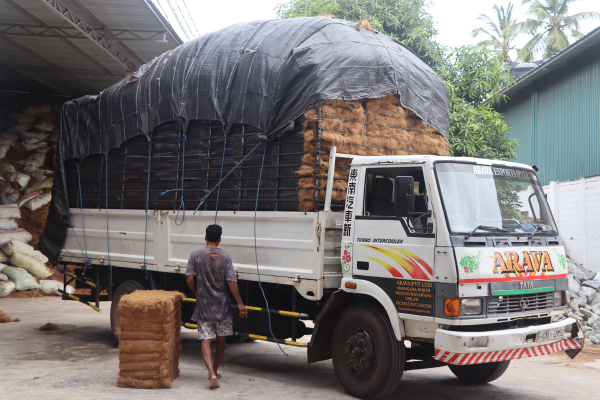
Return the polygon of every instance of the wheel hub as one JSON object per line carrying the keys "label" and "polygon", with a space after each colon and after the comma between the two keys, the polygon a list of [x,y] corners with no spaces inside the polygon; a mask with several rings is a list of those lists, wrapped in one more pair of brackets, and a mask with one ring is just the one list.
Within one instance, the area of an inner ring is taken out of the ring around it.
{"label": "wheel hub", "polygon": [[358,375],[365,375],[372,369],[375,359],[374,343],[370,335],[364,330],[360,328],[355,328],[347,334],[344,346],[344,359],[349,370]]}

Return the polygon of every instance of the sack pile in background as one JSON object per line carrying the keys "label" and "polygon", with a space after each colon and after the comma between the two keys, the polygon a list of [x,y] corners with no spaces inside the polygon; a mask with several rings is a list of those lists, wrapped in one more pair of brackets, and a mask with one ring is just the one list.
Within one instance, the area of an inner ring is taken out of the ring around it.
{"label": "sack pile in background", "polygon": [[570,259],[567,258],[569,275],[569,315],[579,319],[583,321],[583,327],[585,334],[590,340],[590,342],[597,345],[600,344],[600,280],[596,278],[597,273],[586,270],[586,269]]}
{"label": "sack pile in background", "polygon": [[[17,111],[4,109],[0,119],[0,297],[34,297],[44,295],[60,295],[57,289],[63,283],[47,280],[54,275],[47,258],[36,249],[40,236],[43,232],[48,214],[53,178],[54,156],[59,134],[57,123],[61,107],[44,104],[25,107]],[[28,292],[21,295],[10,295],[15,292]]]}

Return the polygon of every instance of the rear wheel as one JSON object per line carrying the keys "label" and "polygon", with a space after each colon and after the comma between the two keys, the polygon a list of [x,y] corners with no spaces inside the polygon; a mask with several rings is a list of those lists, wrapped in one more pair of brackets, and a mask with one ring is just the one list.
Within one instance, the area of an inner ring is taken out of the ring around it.
{"label": "rear wheel", "polygon": [[138,281],[132,280],[127,280],[120,285],[113,294],[113,298],[111,306],[110,316],[111,328],[114,336],[118,344],[120,340],[121,327],[120,322],[120,314],[119,307],[120,301],[123,295],[132,293],[137,290],[146,290],[145,285]]}
{"label": "rear wheel", "polygon": [[493,381],[499,378],[507,369],[510,363],[510,360],[492,363],[468,365],[449,365],[450,370],[462,381],[470,383],[485,383]]}
{"label": "rear wheel", "polygon": [[405,349],[403,344],[397,340],[387,316],[377,308],[369,304],[356,304],[343,311],[336,323],[332,340],[332,358],[335,372],[342,385],[351,395],[364,399],[375,399],[389,395],[398,387],[405,365]]}

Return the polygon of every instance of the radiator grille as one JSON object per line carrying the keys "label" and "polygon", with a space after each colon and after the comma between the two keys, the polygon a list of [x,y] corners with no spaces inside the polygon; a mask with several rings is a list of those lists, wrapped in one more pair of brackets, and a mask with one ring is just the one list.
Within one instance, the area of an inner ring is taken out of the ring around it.
{"label": "radiator grille", "polygon": [[[547,292],[545,293],[538,293],[522,295],[514,295],[491,297],[488,301],[488,314],[509,314],[526,312],[531,311],[546,310],[550,310],[554,308],[553,292]],[[522,305],[528,305],[524,309]]]}

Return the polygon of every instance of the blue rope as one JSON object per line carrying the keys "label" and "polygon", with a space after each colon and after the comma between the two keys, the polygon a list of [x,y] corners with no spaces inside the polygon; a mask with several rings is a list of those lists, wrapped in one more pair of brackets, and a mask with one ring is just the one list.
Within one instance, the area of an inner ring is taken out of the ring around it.
{"label": "blue rope", "polygon": [[278,345],[281,351],[287,356],[289,355],[283,350],[272,331],[271,320],[268,301],[261,283],[257,252],[257,243],[256,224],[258,203],[260,184],[262,179],[262,175],[264,163],[266,152],[266,142],[265,144],[263,154],[258,184],[257,191],[255,206],[254,225],[254,244],[256,265],[258,277],[258,282],[264,299],[266,304],[268,318],[269,324],[269,330],[273,338]]}
{"label": "blue rope", "polygon": [[[220,182],[222,182],[222,177],[224,165],[224,160],[226,148],[227,140],[227,135],[224,135],[224,145],[222,157],[222,162],[220,176]],[[218,207],[220,195],[220,183],[218,186],[218,190],[216,202],[215,215],[215,224],[217,223]]]}
{"label": "blue rope", "polygon": [[[87,244],[85,230],[84,217],[83,208],[82,195],[82,191],[80,175],[80,170],[78,167],[77,169],[79,188],[80,206],[82,222],[82,226],[84,242],[85,250],[85,260],[86,266],[84,270],[84,274],[88,267],[90,261],[88,257]],[[81,250],[81,245],[80,248]]]}
{"label": "blue rope", "polygon": [[147,222],[149,202],[149,193],[150,179],[151,157],[151,140],[149,137],[148,142],[148,156],[147,179],[146,202],[145,214],[146,216],[145,226],[144,243],[144,256],[142,267],[146,274],[146,281],[148,278],[148,271],[146,265],[146,259],[147,237]]}
{"label": "blue rope", "polygon": [[107,238],[107,249],[108,265],[110,273],[110,286],[114,286],[113,279],[113,273],[112,266],[110,258],[110,250],[109,231],[109,227],[108,204],[108,154],[105,160],[106,161],[105,174],[106,179],[105,180],[105,198],[106,220],[107,228],[106,232]]}
{"label": "blue rope", "polygon": [[[173,189],[162,192],[161,194],[163,197],[166,193],[174,191],[181,191],[180,205],[175,219],[175,224],[178,226],[182,225],[185,219],[185,214],[184,191],[184,184],[185,162],[185,148],[187,141],[187,136],[188,135],[184,134],[183,139],[182,172],[181,189]],[[183,216],[181,222],[177,224],[178,217],[180,212],[183,207]]]}
{"label": "blue rope", "polygon": [[239,163],[232,168],[230,172],[217,183],[210,191],[208,190],[203,190],[208,193],[202,198],[199,204],[196,208],[193,215],[197,212],[197,211],[208,198],[217,187],[219,187],[222,182],[236,169],[242,164],[245,159],[249,156],[259,147],[261,143],[258,143]]}

